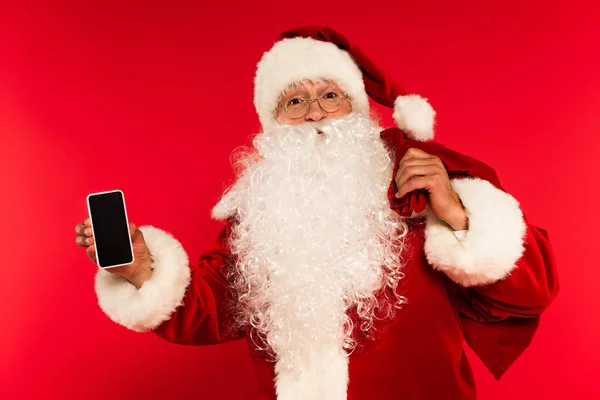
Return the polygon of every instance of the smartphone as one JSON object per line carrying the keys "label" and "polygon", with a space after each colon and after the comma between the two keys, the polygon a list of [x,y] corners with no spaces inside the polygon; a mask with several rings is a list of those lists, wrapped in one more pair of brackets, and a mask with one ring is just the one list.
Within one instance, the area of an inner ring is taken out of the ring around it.
{"label": "smartphone", "polygon": [[100,268],[112,268],[130,264],[134,262],[134,257],[132,244],[130,235],[124,195],[121,190],[108,191],[88,194],[87,199],[87,204],[96,250],[97,263]]}

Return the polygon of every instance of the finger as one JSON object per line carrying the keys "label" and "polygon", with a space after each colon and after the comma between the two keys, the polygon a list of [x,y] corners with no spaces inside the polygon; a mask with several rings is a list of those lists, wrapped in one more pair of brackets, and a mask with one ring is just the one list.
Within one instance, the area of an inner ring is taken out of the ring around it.
{"label": "finger", "polygon": [[91,227],[91,220],[89,216],[84,220],[84,225],[87,227]]}
{"label": "finger", "polygon": [[92,228],[89,228],[87,227],[83,224],[78,224],[78,228],[76,230],[79,236],[90,237],[93,235]]}
{"label": "finger", "polygon": [[89,218],[85,218],[87,219],[82,223],[77,224],[75,229],[78,234],[82,236],[90,236],[92,235],[92,231],[91,224],[87,223],[89,222]]}
{"label": "finger", "polygon": [[94,241],[93,237],[77,236],[76,238],[76,242],[79,246],[86,247],[93,243]]}
{"label": "finger", "polygon": [[76,236],[76,244],[83,247],[85,247],[88,245],[85,242],[86,238],[83,236]]}
{"label": "finger", "polygon": [[398,168],[398,173],[400,173],[406,168],[412,166],[437,166],[441,170],[446,168],[438,157],[426,157],[424,158],[412,158],[404,159],[399,163]]}
{"label": "finger", "polygon": [[403,160],[399,163],[398,168],[397,175],[401,174],[404,169],[410,166],[426,166],[430,165],[432,166],[436,166],[441,170],[445,170],[445,167],[442,161],[438,157],[432,156],[433,157],[419,158],[412,158]]}
{"label": "finger", "polygon": [[412,147],[410,148],[409,148],[401,159],[402,160],[407,159],[420,158],[424,158],[431,157],[431,155],[419,149]]}
{"label": "finger", "polygon": [[396,193],[396,198],[401,198],[405,195],[415,190],[422,189],[427,189],[430,185],[431,179],[431,175],[429,176],[415,177],[407,182],[399,188],[397,195]]}
{"label": "finger", "polygon": [[398,188],[416,176],[424,176],[437,174],[441,172],[439,166],[435,165],[410,165],[397,172],[396,179],[396,183]]}
{"label": "finger", "polygon": [[408,158],[401,161],[400,161],[399,165],[400,167],[404,166],[417,165],[441,165],[436,161],[440,159],[436,157],[426,157],[422,158]]}
{"label": "finger", "polygon": [[129,225],[129,229],[130,235],[133,239],[133,237],[137,229],[136,225],[134,223],[130,222]]}
{"label": "finger", "polygon": [[97,264],[97,261],[95,247],[93,244],[86,249],[86,252],[88,256],[93,262]]}

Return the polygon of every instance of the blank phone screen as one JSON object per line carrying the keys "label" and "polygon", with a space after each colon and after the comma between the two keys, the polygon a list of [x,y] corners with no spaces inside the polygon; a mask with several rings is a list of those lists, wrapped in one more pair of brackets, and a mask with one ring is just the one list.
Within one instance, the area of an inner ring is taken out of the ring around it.
{"label": "blank phone screen", "polygon": [[93,228],[94,242],[99,266],[104,268],[124,264],[128,264],[133,262],[132,250],[123,194],[119,191],[115,191],[98,194],[88,196],[90,216]]}

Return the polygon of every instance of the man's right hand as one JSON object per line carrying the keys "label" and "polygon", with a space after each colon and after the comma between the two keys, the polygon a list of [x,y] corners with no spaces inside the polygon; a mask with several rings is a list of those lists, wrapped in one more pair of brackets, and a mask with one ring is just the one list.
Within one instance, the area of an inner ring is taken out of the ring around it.
{"label": "man's right hand", "polygon": [[[139,289],[145,281],[151,277],[151,257],[142,232],[136,228],[135,224],[130,222],[129,229],[132,241],[134,256],[134,263],[122,266],[104,269],[109,272],[120,275],[124,277]],[[84,221],[76,225],[75,230],[77,234],[76,243],[80,246],[86,248],[86,253],[93,263],[97,265],[96,250],[93,237],[90,218],[88,216]]]}

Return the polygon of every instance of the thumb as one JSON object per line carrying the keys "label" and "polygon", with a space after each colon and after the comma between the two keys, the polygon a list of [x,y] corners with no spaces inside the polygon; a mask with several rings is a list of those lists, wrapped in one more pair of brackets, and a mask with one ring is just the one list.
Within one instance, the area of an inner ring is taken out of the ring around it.
{"label": "thumb", "polygon": [[129,224],[129,228],[130,236],[132,236],[132,238],[137,228],[135,224],[130,222]]}

